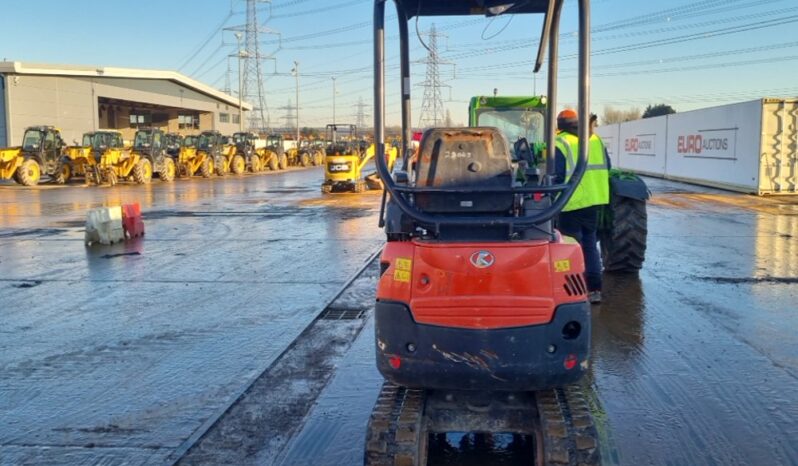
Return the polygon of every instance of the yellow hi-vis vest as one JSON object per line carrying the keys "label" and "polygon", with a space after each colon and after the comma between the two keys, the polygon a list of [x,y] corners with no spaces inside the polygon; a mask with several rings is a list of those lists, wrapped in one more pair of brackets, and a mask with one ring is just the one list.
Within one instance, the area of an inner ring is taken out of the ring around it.
{"label": "yellow hi-vis vest", "polygon": [[[587,168],[583,178],[563,210],[565,212],[577,210],[599,205],[609,204],[609,172],[603,143],[597,135],[593,135],[590,139]],[[565,157],[566,165],[566,172],[565,181],[568,182],[574,172],[578,158],[578,150],[579,140],[575,135],[565,132],[561,132],[556,139],[556,146]]]}

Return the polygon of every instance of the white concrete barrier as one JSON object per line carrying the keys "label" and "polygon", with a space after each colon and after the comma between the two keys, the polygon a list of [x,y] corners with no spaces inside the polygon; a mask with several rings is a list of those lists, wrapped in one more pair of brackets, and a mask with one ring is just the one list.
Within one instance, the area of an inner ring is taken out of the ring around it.
{"label": "white concrete barrier", "polygon": [[122,209],[120,205],[114,207],[105,207],[92,209],[87,212],[86,227],[84,239],[86,244],[97,243],[108,245],[125,240],[122,218]]}

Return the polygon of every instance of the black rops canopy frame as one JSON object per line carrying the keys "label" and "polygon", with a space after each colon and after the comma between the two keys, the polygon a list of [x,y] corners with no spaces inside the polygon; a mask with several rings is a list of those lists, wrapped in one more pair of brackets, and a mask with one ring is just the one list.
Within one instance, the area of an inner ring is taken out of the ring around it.
{"label": "black rops canopy frame", "polygon": [[[387,192],[403,212],[421,223],[436,227],[442,224],[457,225],[506,225],[512,230],[527,228],[549,221],[563,209],[581,180],[587,167],[589,134],[590,0],[579,0],[579,108],[579,141],[578,162],[568,183],[553,185],[556,120],[559,30],[563,0],[395,0],[399,28],[402,113],[402,155],[406,156],[412,130],[411,115],[409,41],[409,19],[419,16],[445,16],[521,14],[545,14],[539,50],[534,71],[538,72],[544,61],[546,46],[549,52],[548,71],[548,109],[546,135],[547,151],[547,176],[543,186],[533,187],[511,188],[515,194],[561,193],[550,207],[532,216],[524,217],[450,217],[425,213],[411,205],[402,194],[452,192],[452,189],[400,186],[392,178],[385,157],[385,6],[390,0],[375,0],[374,21],[374,101],[375,152],[377,170]],[[508,190],[458,190],[456,192],[508,192]]]}

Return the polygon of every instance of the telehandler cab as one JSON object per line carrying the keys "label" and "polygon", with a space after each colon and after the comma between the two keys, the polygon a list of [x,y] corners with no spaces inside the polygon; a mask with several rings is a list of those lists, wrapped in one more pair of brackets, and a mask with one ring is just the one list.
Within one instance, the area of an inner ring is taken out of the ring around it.
{"label": "telehandler cab", "polygon": [[180,149],[183,145],[184,140],[184,136],[177,133],[167,133],[165,136],[165,145],[167,154],[174,159],[178,157]]}
{"label": "telehandler cab", "polygon": [[124,146],[122,135],[119,131],[104,131],[87,132],[83,135],[81,145],[67,147],[61,161],[61,165],[55,177],[56,184],[63,184],[76,177],[83,177],[86,183],[101,184],[102,178],[98,166],[102,160],[102,154],[111,149],[123,150]]}
{"label": "telehandler cab", "polygon": [[167,140],[166,135],[162,130],[153,128],[142,128],[136,131],[130,156],[136,160],[132,174],[133,179],[140,184],[150,183],[153,173],[158,173],[160,179],[165,182],[170,182],[175,179],[177,171],[175,161],[167,152]]}
{"label": "telehandler cab", "polygon": [[177,158],[177,170],[178,176],[182,178],[191,177],[198,173],[205,178],[211,177],[213,173],[213,152],[211,140],[217,136],[212,132],[205,132],[197,136],[188,136],[184,139]]}
{"label": "telehandler cab", "polygon": [[322,141],[311,141],[307,139],[303,139],[300,144],[300,153],[304,153],[308,154],[308,160],[311,165],[315,166],[322,165],[324,162],[325,153],[324,149],[324,145]]}
{"label": "telehandler cab", "polygon": [[219,148],[218,153],[214,158],[214,162],[215,171],[217,176],[225,176],[230,173],[237,175],[243,174],[246,170],[247,164],[244,155],[237,152],[236,146],[232,138],[225,136],[219,136],[217,139]]}
{"label": "telehandler cab", "polygon": [[238,132],[233,134],[232,141],[236,149],[236,154],[244,157],[246,167],[248,167],[250,172],[257,173],[263,170],[265,166],[261,157],[261,151],[257,147],[258,136],[254,133],[246,132]]}

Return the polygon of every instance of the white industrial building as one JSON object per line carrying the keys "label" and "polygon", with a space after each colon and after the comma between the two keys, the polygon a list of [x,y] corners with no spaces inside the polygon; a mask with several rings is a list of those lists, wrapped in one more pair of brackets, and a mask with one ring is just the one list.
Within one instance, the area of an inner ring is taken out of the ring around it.
{"label": "white industrial building", "polygon": [[[35,64],[20,62],[0,62],[0,147],[19,145],[27,126],[51,125],[60,129],[65,141],[81,140],[82,133],[102,129],[109,129],[121,131],[125,139],[131,139],[138,126],[149,126],[184,134],[195,134],[204,130],[218,130],[225,134],[231,134],[239,129],[239,99],[173,71],[166,71],[122,68]],[[241,103],[244,112],[253,109],[248,103]]]}

